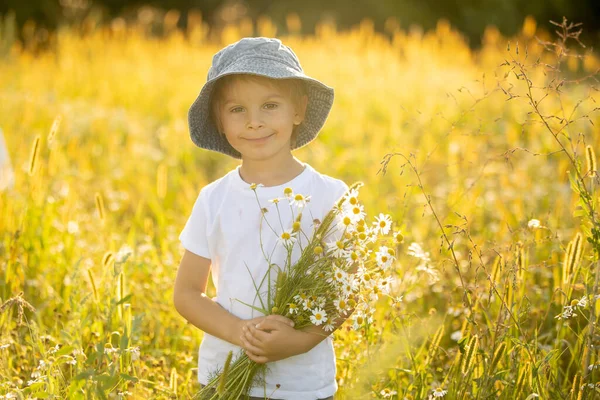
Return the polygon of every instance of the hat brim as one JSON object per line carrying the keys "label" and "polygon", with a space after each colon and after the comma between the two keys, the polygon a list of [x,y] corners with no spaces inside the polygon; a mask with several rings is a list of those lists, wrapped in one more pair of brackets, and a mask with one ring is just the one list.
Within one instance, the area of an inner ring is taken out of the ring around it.
{"label": "hat brim", "polygon": [[221,74],[205,83],[198,96],[190,108],[188,114],[191,140],[199,147],[220,152],[241,160],[241,154],[231,146],[224,136],[220,134],[210,117],[210,100],[216,81],[225,76],[235,74],[245,74],[261,76],[274,79],[300,79],[305,83],[308,100],[304,121],[298,126],[296,140],[292,150],[306,145],[316,137],[326,121],[332,106],[334,97],[334,90],[321,82],[295,70],[287,65],[266,57],[253,57],[241,59],[227,67]]}

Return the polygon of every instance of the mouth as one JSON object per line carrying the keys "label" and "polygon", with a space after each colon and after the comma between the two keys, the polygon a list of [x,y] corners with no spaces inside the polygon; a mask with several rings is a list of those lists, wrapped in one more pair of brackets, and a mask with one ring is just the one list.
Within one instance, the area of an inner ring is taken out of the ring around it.
{"label": "mouth", "polygon": [[246,140],[253,143],[259,143],[264,142],[274,135],[274,133],[260,138],[243,138]]}

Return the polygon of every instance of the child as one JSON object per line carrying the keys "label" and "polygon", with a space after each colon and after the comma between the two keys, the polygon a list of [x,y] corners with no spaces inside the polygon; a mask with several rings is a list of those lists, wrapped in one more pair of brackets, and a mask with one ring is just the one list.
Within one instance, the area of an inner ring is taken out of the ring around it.
{"label": "child", "polygon": [[[241,165],[201,190],[180,238],[185,250],[177,275],[174,292],[174,304],[179,313],[205,333],[199,350],[198,379],[203,386],[208,383],[210,374],[223,366],[230,349],[235,355],[242,347],[251,359],[260,363],[269,363],[264,383],[250,390],[251,397],[299,400],[332,399],[337,389],[335,355],[330,334],[315,326],[305,330],[294,330],[291,320],[278,315],[263,316],[249,305],[262,307],[256,290],[265,295],[267,284],[263,280],[270,265],[284,266],[286,253],[280,236],[302,212],[301,229],[310,236],[316,219],[322,219],[348,188],[344,182],[324,175],[294,157],[291,151],[312,141],[324,124],[333,103],[333,89],[305,75],[295,53],[278,39],[262,38],[246,38],[224,48],[214,56],[207,81],[189,111],[189,123],[192,142],[202,148],[217,151],[241,160]],[[215,302],[205,295],[210,270],[217,293]],[[306,197],[294,197],[291,209],[284,194],[284,189]],[[298,259],[299,251],[295,249],[292,262]],[[273,284],[275,276],[267,278]]]}

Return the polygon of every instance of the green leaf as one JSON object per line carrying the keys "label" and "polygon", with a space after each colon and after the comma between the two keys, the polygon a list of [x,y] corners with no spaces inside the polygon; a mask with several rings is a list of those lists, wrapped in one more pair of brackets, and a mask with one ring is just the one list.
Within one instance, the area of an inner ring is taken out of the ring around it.
{"label": "green leaf", "polygon": [[117,306],[128,301],[132,296],[132,294],[128,294],[128,295],[124,297],[119,301],[114,305],[118,305]]}
{"label": "green leaf", "polygon": [[269,313],[269,312],[263,309],[246,303],[236,298],[235,300],[249,307],[250,307],[255,310],[260,312],[265,315],[268,315]]}
{"label": "green leaf", "polygon": [[132,376],[122,373],[121,372],[120,377],[126,380],[134,382],[138,382],[138,378],[133,376]]}
{"label": "green leaf", "polygon": [[67,345],[62,347],[54,354],[56,358],[70,353],[74,350],[74,347],[72,346]]}

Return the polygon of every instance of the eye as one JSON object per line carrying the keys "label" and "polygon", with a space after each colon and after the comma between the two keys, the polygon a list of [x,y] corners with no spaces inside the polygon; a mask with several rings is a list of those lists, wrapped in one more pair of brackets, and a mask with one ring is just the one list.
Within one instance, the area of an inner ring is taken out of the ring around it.
{"label": "eye", "polygon": [[277,109],[278,105],[277,103],[266,103],[264,107],[269,110]]}
{"label": "eye", "polygon": [[233,113],[238,113],[243,111],[243,107],[237,106],[238,107],[234,107],[230,109],[230,112]]}

